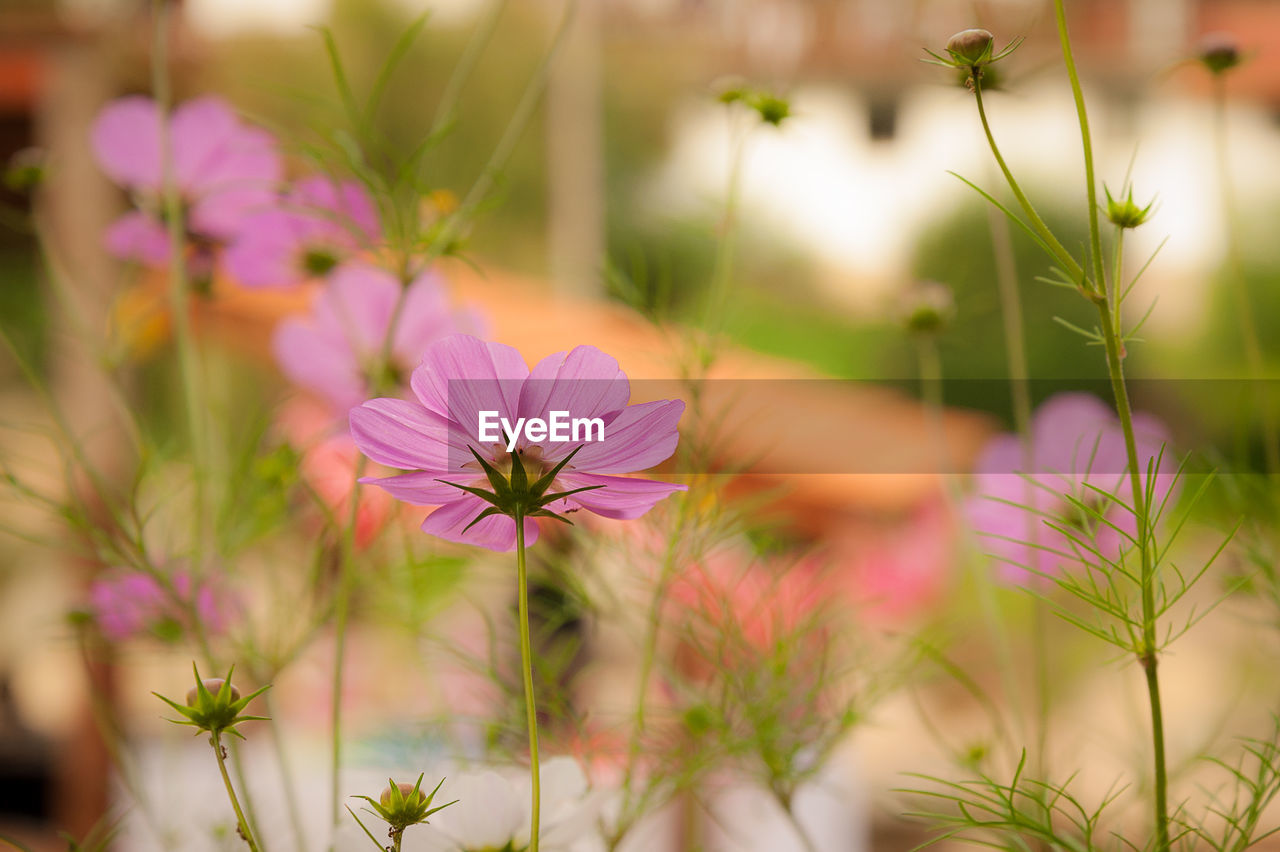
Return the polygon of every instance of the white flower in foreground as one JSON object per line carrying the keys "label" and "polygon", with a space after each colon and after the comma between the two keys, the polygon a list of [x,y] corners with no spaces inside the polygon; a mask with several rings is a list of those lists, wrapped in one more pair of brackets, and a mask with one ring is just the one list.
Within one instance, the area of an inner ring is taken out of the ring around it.
{"label": "white flower in foreground", "polygon": [[[437,797],[440,802],[458,801],[431,817],[429,824],[406,831],[403,842],[404,852],[521,852],[529,846],[531,815],[530,785],[527,775],[486,771],[447,777]],[[594,840],[601,798],[588,790],[586,779],[579,765],[572,758],[559,757],[544,761],[541,767],[540,852],[578,852]]]}

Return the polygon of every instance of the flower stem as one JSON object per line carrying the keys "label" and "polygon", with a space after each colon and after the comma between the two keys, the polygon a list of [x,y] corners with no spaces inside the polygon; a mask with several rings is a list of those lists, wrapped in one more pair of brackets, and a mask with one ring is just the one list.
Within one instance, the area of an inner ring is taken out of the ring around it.
{"label": "flower stem", "polygon": [[259,852],[259,848],[250,829],[240,805],[226,767],[225,756],[225,749],[221,742],[220,734],[216,731],[211,734],[211,742],[228,797],[236,815],[238,831],[247,844],[251,852]]}
{"label": "flower stem", "polygon": [[540,828],[540,774],[536,701],[532,676],[532,653],[530,633],[526,555],[523,513],[517,512],[515,516],[517,547],[518,601],[522,670],[525,698],[531,769],[531,812],[529,852],[538,852]]}
{"label": "flower stem", "polygon": [[[1142,642],[1137,654],[1146,678],[1151,717],[1154,775],[1153,821],[1156,838],[1155,852],[1169,852],[1170,842],[1167,791],[1168,783],[1164,737],[1163,712],[1159,686],[1155,594],[1155,577],[1148,506],[1135,438],[1132,412],[1123,369],[1123,342],[1109,306],[1099,229],[1092,145],[1083,93],[1070,44],[1063,0],[1054,0],[1056,23],[1079,121],[1085,165],[1089,210],[1091,252],[1094,262],[1093,300],[1098,310],[1114,398],[1124,437],[1141,565]],[[1117,300],[1122,282],[1115,282]]]}
{"label": "flower stem", "polygon": [[214,514],[207,509],[206,481],[208,450],[203,398],[203,382],[192,338],[186,261],[185,216],[176,182],[169,119],[172,97],[170,81],[167,71],[168,49],[169,4],[163,0],[152,0],[154,33],[152,47],[151,82],[159,119],[161,170],[161,202],[167,229],[169,255],[168,296],[183,391],[187,424],[192,456],[194,497],[193,513],[194,553],[202,555],[209,518]]}
{"label": "flower stem", "polygon": [[1006,181],[1022,209],[1029,219],[1032,228],[1059,262],[1064,265],[1064,270],[1076,281],[1081,281],[1084,276],[1081,266],[1061,244],[1039,215],[1013,176],[1000,151],[993,135],[985,110],[980,81],[975,79],[973,89],[979,115],[990,149]]}

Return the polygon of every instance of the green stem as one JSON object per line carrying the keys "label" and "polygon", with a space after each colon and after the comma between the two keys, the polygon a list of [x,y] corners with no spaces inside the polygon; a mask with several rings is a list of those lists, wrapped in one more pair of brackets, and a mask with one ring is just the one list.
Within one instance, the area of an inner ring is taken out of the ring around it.
{"label": "green stem", "polygon": [[[301,852],[305,847],[305,831],[302,820],[292,772],[290,768],[282,736],[278,727],[274,723],[269,726],[270,736],[281,775],[281,779],[291,826],[295,835],[295,848]],[[267,716],[274,720],[279,718],[269,691],[262,696]]]}
{"label": "green stem", "polygon": [[538,852],[540,828],[540,773],[536,701],[532,676],[532,651],[530,633],[526,555],[523,513],[517,512],[514,518],[516,529],[518,588],[518,604],[522,666],[531,768],[531,812],[529,852]]}
{"label": "green stem", "polygon": [[162,175],[162,202],[167,228],[170,258],[168,296],[180,371],[192,455],[194,496],[193,514],[195,539],[192,553],[202,555],[207,520],[211,514],[206,507],[206,485],[207,437],[205,429],[202,380],[193,343],[189,309],[189,289],[186,266],[185,217],[173,170],[173,158],[168,118],[172,99],[170,83],[167,72],[168,56],[167,30],[169,25],[169,4],[163,0],[152,0],[154,26],[152,65],[151,69],[153,94],[159,116],[160,148]]}
{"label": "green stem", "polygon": [[1123,267],[1123,256],[1125,232],[1125,228],[1116,228],[1116,243],[1114,251],[1114,268],[1109,290],[1109,297],[1112,309],[1111,318],[1114,333],[1123,341],[1122,303],[1124,294],[1122,290],[1124,286]]}
{"label": "green stem", "polygon": [[211,733],[211,742],[228,797],[236,815],[238,831],[247,844],[251,852],[258,852],[259,848],[250,829],[240,805],[226,768],[225,757],[225,750],[221,742],[220,735],[217,731]]}
{"label": "green stem", "polygon": [[1070,44],[1063,0],[1054,0],[1055,13],[1064,59],[1076,106],[1083,148],[1088,192],[1091,250],[1095,265],[1094,298],[1103,332],[1107,363],[1116,407],[1124,436],[1141,564],[1142,645],[1138,654],[1146,679],[1151,714],[1154,780],[1153,820],[1156,837],[1156,852],[1167,852],[1171,848],[1167,798],[1168,778],[1165,749],[1163,715],[1159,684],[1155,595],[1155,566],[1153,562],[1149,510],[1135,438],[1132,412],[1123,369],[1123,343],[1108,304],[1097,209],[1092,144],[1083,94]]}
{"label": "green stem", "polygon": [[[1029,474],[1034,471],[1035,462],[1031,428],[1031,399],[1022,307],[1018,286],[1016,262],[1008,222],[998,210],[988,205],[988,210],[1009,373],[1014,425],[1019,439],[1022,469]],[[1051,703],[1048,656],[1048,621],[1045,602],[1038,596],[1032,599],[1032,661],[1035,684],[1035,737],[1034,768],[1041,777],[1045,777],[1049,710]],[[1032,485],[1028,481],[1025,485],[1023,502],[1028,506],[1033,503]],[[1031,541],[1033,549],[1038,548],[1040,529],[1038,524],[1032,524]]]}
{"label": "green stem", "polygon": [[1105,294],[1105,276],[1101,243],[1094,160],[1087,111],[1068,33],[1063,0],[1055,0],[1056,21],[1065,64],[1071,87],[1081,133],[1085,173],[1091,253],[1094,267],[1094,293]]}
{"label": "green stem", "polygon": [[1031,226],[1048,247],[1058,261],[1064,265],[1064,270],[1076,281],[1082,281],[1084,276],[1083,269],[1061,244],[1039,215],[1013,176],[1002,155],[995,140],[986,114],[979,77],[975,74],[973,88],[979,115],[989,146],[998,165],[1017,201],[1029,220]]}
{"label": "green stem", "polygon": [[1280,472],[1280,439],[1270,403],[1270,395],[1267,391],[1265,362],[1245,274],[1240,241],[1240,230],[1232,181],[1230,173],[1226,121],[1226,96],[1224,75],[1214,75],[1214,131],[1216,168],[1220,189],[1222,210],[1226,223],[1228,264],[1230,272],[1232,293],[1243,346],[1251,379],[1259,383],[1257,403],[1261,408],[1265,465],[1268,473],[1274,475]]}

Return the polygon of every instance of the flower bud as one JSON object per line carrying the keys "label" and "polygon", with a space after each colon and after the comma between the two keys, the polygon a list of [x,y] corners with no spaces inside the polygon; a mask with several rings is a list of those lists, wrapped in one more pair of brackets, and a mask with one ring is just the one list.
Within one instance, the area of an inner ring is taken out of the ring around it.
{"label": "flower bud", "polygon": [[1133,229],[1145,223],[1150,217],[1154,205],[1154,201],[1144,207],[1139,207],[1134,201],[1131,187],[1126,196],[1120,199],[1113,198],[1108,190],[1104,185],[1104,191],[1106,195],[1106,215],[1109,221],[1123,229]]}
{"label": "flower bud", "polygon": [[[212,695],[217,695],[221,690],[226,680],[221,678],[206,678],[201,681],[204,689]],[[195,706],[199,696],[199,692],[198,688],[194,687],[186,694],[186,701],[189,706]],[[232,701],[240,700],[241,695],[238,689],[232,684],[229,689],[230,696]]]}
{"label": "flower bud", "polygon": [[905,326],[909,332],[920,334],[935,334],[941,331],[950,323],[955,313],[955,301],[951,290],[947,285],[934,281],[923,281],[914,286],[906,295],[903,301],[902,319]]}
{"label": "flower bud", "polygon": [[964,30],[952,36],[946,44],[946,50],[958,64],[976,67],[984,64],[991,58],[995,36],[989,31],[978,27]]}
{"label": "flower bud", "polygon": [[3,174],[3,183],[10,190],[17,193],[27,193],[35,190],[44,179],[46,173],[45,152],[36,148],[26,148],[16,152],[10,159]]}
{"label": "flower bud", "polygon": [[[419,804],[425,801],[426,795],[413,784],[408,782],[398,782],[395,786],[399,792],[401,800],[407,804]],[[379,801],[383,807],[390,807],[395,797],[392,787],[388,785],[381,794]]]}
{"label": "flower bud", "polygon": [[226,678],[201,679],[197,666],[192,665],[197,685],[186,694],[186,704],[180,704],[158,693],[153,693],[185,718],[170,720],[177,724],[186,725],[209,732],[215,736],[224,733],[243,738],[236,726],[242,722],[256,720],[266,720],[267,717],[242,714],[247,704],[270,687],[264,686],[243,697],[230,682],[234,667],[228,671]]}
{"label": "flower bud", "polygon": [[360,795],[353,797],[365,800],[369,804],[371,812],[388,824],[393,836],[397,836],[410,826],[426,822],[430,816],[453,803],[432,807],[433,800],[443,783],[443,778],[430,793],[420,789],[424,775],[420,775],[415,783],[397,782],[388,779],[388,784],[381,793],[377,801],[367,796]]}
{"label": "flower bud", "polygon": [[1241,58],[1237,41],[1233,35],[1226,33],[1218,32],[1205,35],[1201,40],[1197,55],[1198,60],[1212,73],[1216,75],[1221,74],[1240,64]]}

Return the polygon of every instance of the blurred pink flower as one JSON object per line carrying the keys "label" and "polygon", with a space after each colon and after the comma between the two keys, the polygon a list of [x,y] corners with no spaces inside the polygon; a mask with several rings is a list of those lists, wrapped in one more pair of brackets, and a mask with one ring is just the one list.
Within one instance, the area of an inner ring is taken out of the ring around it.
{"label": "blurred pink flower", "polygon": [[847,575],[851,597],[860,612],[879,621],[898,621],[926,610],[942,596],[952,573],[957,545],[955,525],[941,501],[931,501],[916,509],[903,520],[869,535],[852,536],[833,545],[835,562],[849,568]]}
{"label": "blurred pink flower", "polygon": [[[969,522],[991,555],[1000,562],[1002,575],[1011,582],[1026,582],[1030,574],[1053,576],[1065,565],[1080,563],[1080,546],[1049,523],[1073,529],[1075,540],[1097,548],[1107,558],[1117,557],[1125,541],[1118,529],[1131,536],[1136,532],[1136,518],[1118,503],[1133,505],[1124,439],[1119,421],[1112,409],[1091,394],[1064,392],[1045,401],[1034,414],[1031,426],[1031,470],[1026,469],[1020,438],[1009,433],[995,437],[985,448],[976,467],[974,493],[965,506]],[[1149,463],[1161,462],[1154,480],[1153,508],[1158,509],[1176,485],[1175,463],[1166,447],[1170,439],[1164,425],[1148,414],[1134,416],[1135,435],[1144,484]],[[1093,524],[1064,494],[1100,511],[1110,526]],[[1109,501],[1093,489],[1100,489],[1116,498]]]}
{"label": "blurred pink flower", "polygon": [[[277,429],[300,456],[299,474],[335,519],[344,525],[349,517],[359,455],[356,446],[341,423],[336,421],[327,407],[309,398],[295,397],[284,404],[276,417]],[[363,548],[373,541],[392,516],[394,509],[393,499],[382,490],[362,489],[356,515],[354,540],[357,547]]]}
{"label": "blurred pink flower", "polygon": [[168,592],[157,578],[146,573],[131,571],[116,573],[94,581],[89,591],[90,611],[103,634],[113,640],[119,641],[149,633],[165,638],[176,638],[176,634],[189,627],[190,614],[187,607],[194,607],[195,614],[206,631],[217,634],[226,628],[234,608],[233,603],[210,583],[197,585],[186,571],[177,571],[170,578],[172,593]]}
{"label": "blurred pink flower", "polygon": [[297,181],[282,200],[243,219],[225,255],[227,270],[240,284],[249,287],[287,287],[324,275],[346,258],[376,243],[379,232],[378,216],[374,203],[362,186],[355,181],[335,182],[328,177],[316,176]]}
{"label": "blurred pink flower", "polygon": [[[474,313],[453,310],[437,273],[423,272],[404,289],[391,273],[361,262],[351,262],[336,269],[315,301],[310,316],[288,318],[279,324],[272,341],[276,359],[288,379],[328,400],[341,413],[371,397],[378,378],[388,380],[381,389],[397,393],[430,344],[460,330],[474,331],[481,324]],[[403,290],[403,296],[390,349],[389,375],[373,376],[372,371],[379,360]]]}
{"label": "blurred pink flower", "polygon": [[709,678],[714,671],[737,671],[757,666],[780,655],[802,659],[811,654],[821,654],[829,637],[824,612],[839,592],[831,575],[810,561],[779,564],[764,562],[722,549],[691,565],[673,581],[666,602],[668,609],[663,621],[685,631],[680,660],[686,675],[699,679]]}
{"label": "blurred pink flower", "polygon": [[[202,250],[230,239],[245,216],[272,203],[282,169],[274,140],[265,131],[242,124],[229,106],[218,97],[208,96],[186,102],[175,109],[168,119],[168,139],[172,164],[171,175],[184,208],[188,242]],[[117,256],[157,267],[168,261],[169,248],[163,216],[164,163],[161,146],[161,119],[156,103],[146,96],[128,96],[111,102],[100,112],[91,129],[91,146],[100,166],[111,179],[131,192],[139,209],[122,217],[106,231],[107,249]]]}
{"label": "blurred pink flower", "polygon": [[[600,418],[604,424],[604,439],[591,442],[530,440],[522,433],[515,448],[532,482],[578,448],[578,452],[549,489],[554,493],[590,486],[603,486],[559,500],[547,507],[556,514],[582,509],[615,519],[634,519],[683,486],[616,475],[647,469],[669,458],[678,443],[677,423],[685,407],[681,400],[662,400],[628,406],[631,385],[616,360],[590,345],[551,355],[530,370],[517,349],[456,334],[430,346],[411,378],[412,401],[384,398],[367,401],[350,412],[351,433],[357,445],[372,461],[413,472],[371,481],[404,502],[437,507],[424,521],[422,530],[446,539],[506,552],[516,545],[515,521],[505,515],[492,515],[466,529],[491,504],[447,482],[487,489],[490,484],[471,455],[472,449],[499,471],[510,472],[512,458],[503,445],[479,441],[479,412],[492,411],[513,423],[519,418],[549,418],[550,411],[567,411],[575,418]],[[525,518],[526,544],[536,541],[537,523]]]}

